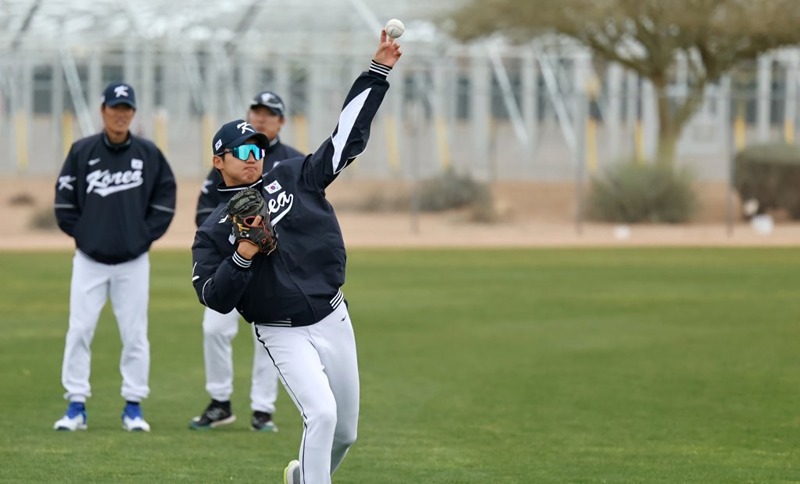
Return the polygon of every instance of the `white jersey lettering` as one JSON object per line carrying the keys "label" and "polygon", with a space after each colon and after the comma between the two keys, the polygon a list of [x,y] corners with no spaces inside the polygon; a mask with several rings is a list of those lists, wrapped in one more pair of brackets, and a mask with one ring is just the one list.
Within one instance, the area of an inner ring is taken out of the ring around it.
{"label": "white jersey lettering", "polygon": [[58,190],[66,189],[71,191],[75,190],[72,184],[78,178],[68,175],[63,176],[59,177],[58,181],[59,187],[58,185]]}
{"label": "white jersey lettering", "polygon": [[[285,192],[281,192],[277,198],[268,200],[267,206],[270,214],[270,224],[273,226],[277,224],[291,209],[293,204],[293,194],[288,194]],[[272,214],[279,214],[273,217]]]}
{"label": "white jersey lettering", "polygon": [[112,173],[108,170],[97,170],[87,175],[86,180],[88,184],[87,189],[87,194],[93,192],[103,197],[115,193],[135,188],[143,184],[143,179],[141,170],[129,170],[116,172]]}

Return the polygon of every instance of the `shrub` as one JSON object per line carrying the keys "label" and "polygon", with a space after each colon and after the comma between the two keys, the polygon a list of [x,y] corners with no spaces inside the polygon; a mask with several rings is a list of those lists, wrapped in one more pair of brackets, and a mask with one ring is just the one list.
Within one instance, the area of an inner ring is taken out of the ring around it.
{"label": "shrub", "polygon": [[35,205],[35,198],[31,194],[27,193],[18,193],[9,198],[8,203],[12,206],[31,206]]}
{"label": "shrub", "polygon": [[745,202],[752,200],[757,200],[757,213],[762,214],[774,209],[786,209],[793,219],[800,219],[800,192],[797,187],[800,186],[800,147],[783,144],[760,144],[746,148],[738,153],[735,158],[734,177],[734,185],[740,196],[741,200]]}
{"label": "shrub", "polygon": [[31,228],[39,230],[56,230],[58,227],[53,207],[49,206],[45,208],[38,208],[33,214],[30,224]]}
{"label": "shrub", "polygon": [[492,197],[490,188],[488,184],[479,182],[471,178],[468,174],[460,175],[453,168],[448,168],[438,177],[426,180],[421,183],[419,199],[420,203],[420,210],[428,212],[434,212],[460,208],[477,208],[482,205],[492,205]]}
{"label": "shrub", "polygon": [[486,223],[486,224],[499,222],[502,217],[496,207],[490,190],[487,185],[486,190],[482,190],[476,194],[476,197],[471,201],[469,217],[470,221],[478,223]]}
{"label": "shrub", "polygon": [[377,190],[369,193],[356,205],[356,209],[371,212],[393,212],[404,211],[412,209],[412,196],[416,197],[419,210],[423,212],[439,212],[454,209],[466,209],[468,221],[482,223],[491,223],[498,222],[503,216],[497,212],[489,184],[475,181],[468,175],[460,175],[451,169],[447,169],[437,177],[424,180],[420,183],[418,192]]}
{"label": "shrub", "polygon": [[376,190],[368,193],[364,199],[358,203],[357,209],[368,212],[392,212],[407,211],[411,205],[410,196],[406,193],[394,193]]}
{"label": "shrub", "polygon": [[678,223],[688,221],[697,209],[697,198],[692,188],[692,175],[688,170],[664,164],[652,163],[622,162],[607,169],[603,176],[592,178],[588,200],[590,217],[595,220],[630,223],[648,222],[657,223]]}

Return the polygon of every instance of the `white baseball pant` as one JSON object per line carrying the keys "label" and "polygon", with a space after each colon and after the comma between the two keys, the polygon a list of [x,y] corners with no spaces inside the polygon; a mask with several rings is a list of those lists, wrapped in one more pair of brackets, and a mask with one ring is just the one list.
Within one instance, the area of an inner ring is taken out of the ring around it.
{"label": "white baseball pant", "polygon": [[73,270],[71,279],[69,327],[67,332],[62,369],[62,383],[66,391],[65,398],[71,401],[85,402],[91,395],[90,377],[91,357],[91,344],[101,311],[109,296],[118,325],[122,346],[120,369],[122,380],[121,396],[127,401],[140,401],[149,395],[149,377],[150,351],[148,335],[149,274],[150,266],[148,252],[129,262],[113,265],[100,263],[77,250],[73,259]]}
{"label": "white baseball pant", "polygon": [[[225,314],[206,308],[203,315],[204,357],[206,380],[206,390],[213,400],[229,401],[233,392],[233,369],[232,340],[237,335],[239,326],[239,314],[235,309]],[[250,396],[252,410],[274,414],[278,388],[277,374],[274,364],[255,335],[254,328],[248,328],[253,335],[254,349]]]}
{"label": "white baseball pant", "polygon": [[331,483],[331,477],[356,439],[359,410],[359,379],[355,339],[346,304],[342,303],[333,313],[313,325],[302,327],[277,327],[256,325],[257,334],[276,366],[284,386],[300,412],[304,422],[304,428],[300,449],[301,483]]}

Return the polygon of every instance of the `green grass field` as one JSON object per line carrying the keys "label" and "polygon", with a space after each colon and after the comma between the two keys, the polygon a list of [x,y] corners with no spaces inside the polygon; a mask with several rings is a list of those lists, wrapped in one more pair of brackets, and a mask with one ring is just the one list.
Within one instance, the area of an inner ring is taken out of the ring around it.
{"label": "green grass field", "polygon": [[[347,294],[359,344],[362,396],[359,440],[334,478],[341,483],[431,483],[660,482],[667,483],[800,482],[800,250],[772,249],[692,249],[420,251],[352,250],[349,257]],[[0,482],[281,482],[283,466],[298,453],[301,419],[281,388],[276,419],[280,433],[259,435],[248,430],[251,339],[243,323],[235,345],[236,377],[233,405],[240,419],[233,426],[209,432],[191,432],[186,425],[206,405],[202,358],[201,308],[190,285],[191,263],[187,252],[153,252],[150,319],[152,394],[143,406],[153,432],[133,435],[120,429],[119,337],[109,306],[104,310],[93,345],[93,396],[88,403],[90,430],[73,434],[50,430],[65,408],[59,377],[67,322],[71,255],[67,253],[0,253],[0,372]]]}

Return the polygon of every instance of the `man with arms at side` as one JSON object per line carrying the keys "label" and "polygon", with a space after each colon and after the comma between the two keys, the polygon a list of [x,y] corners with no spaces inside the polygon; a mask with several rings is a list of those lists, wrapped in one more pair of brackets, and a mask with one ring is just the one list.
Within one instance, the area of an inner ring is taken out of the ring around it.
{"label": "man with arms at side", "polygon": [[122,383],[121,395],[126,402],[121,416],[123,428],[130,431],[149,431],[150,427],[144,418],[139,402],[149,395],[150,350],[148,337],[149,251],[151,244],[165,233],[175,214],[176,186],[172,170],[160,150],[151,142],[132,134],[129,129],[137,108],[134,89],[128,84],[116,82],[108,85],[104,91],[100,108],[104,127],[101,133],[76,141],[68,153],[55,188],[55,214],[60,229],[74,239],[76,244],[70,290],[70,310],[62,370],[62,382],[69,405],[64,416],[53,425],[56,430],[82,430],[87,428],[86,400],[91,396],[90,377],[91,345],[102,308],[110,297],[122,341],[120,368]]}

